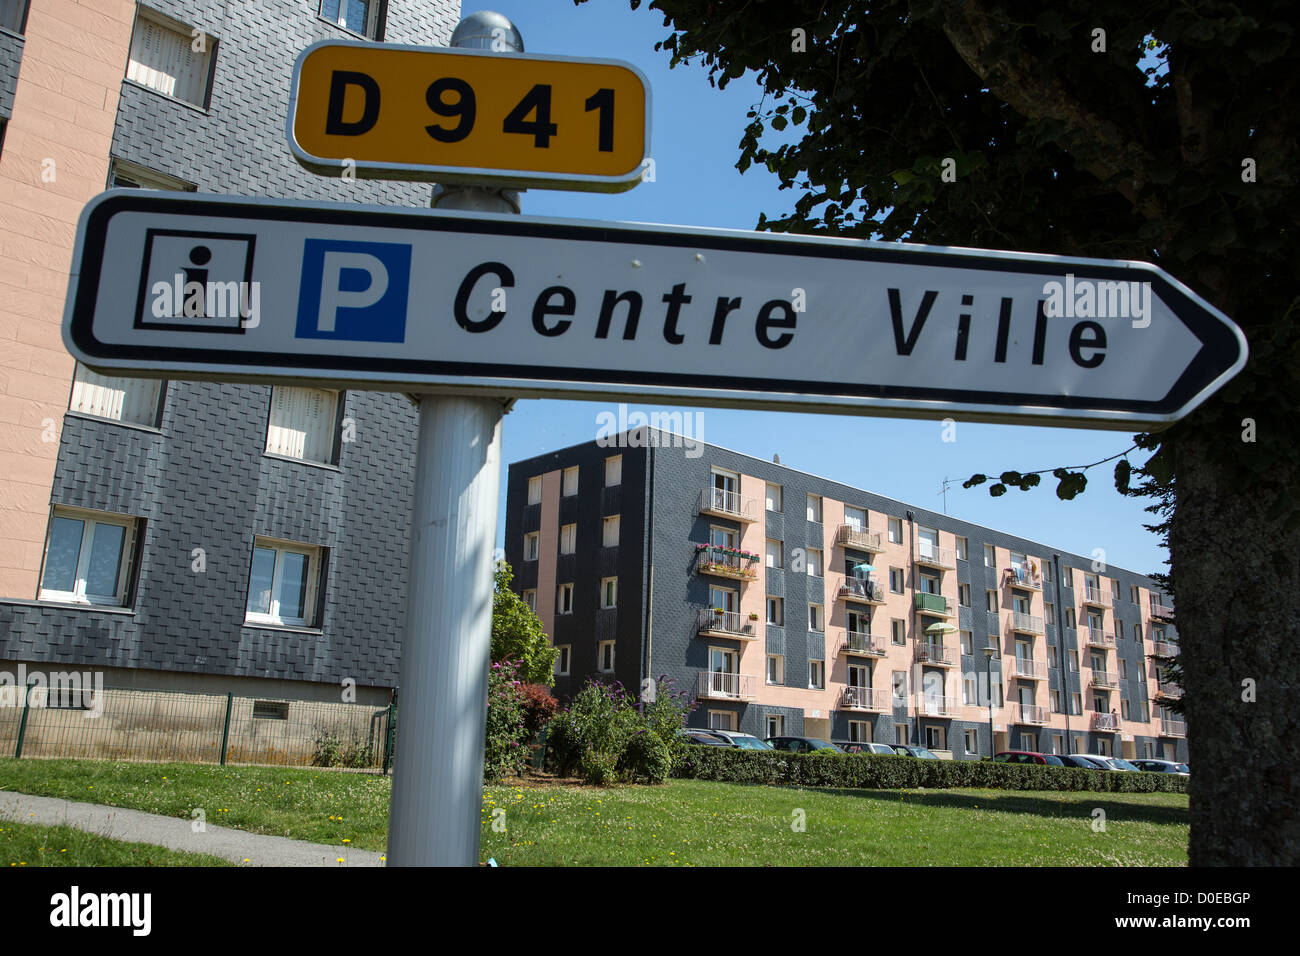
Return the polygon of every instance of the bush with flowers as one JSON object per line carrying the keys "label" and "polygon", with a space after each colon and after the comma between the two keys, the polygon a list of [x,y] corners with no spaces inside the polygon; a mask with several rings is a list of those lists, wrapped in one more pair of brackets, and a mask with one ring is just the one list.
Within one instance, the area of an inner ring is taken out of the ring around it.
{"label": "bush with flowers", "polygon": [[519,680],[518,667],[513,661],[492,662],[489,670],[488,699],[485,739],[484,780],[494,780],[506,776],[517,776],[524,772],[528,758],[528,750],[525,744],[529,737],[527,726],[527,712],[523,682]]}

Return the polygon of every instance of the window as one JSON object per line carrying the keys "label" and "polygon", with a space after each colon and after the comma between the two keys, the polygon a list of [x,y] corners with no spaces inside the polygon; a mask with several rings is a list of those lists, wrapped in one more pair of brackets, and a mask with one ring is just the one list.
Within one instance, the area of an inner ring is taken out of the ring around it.
{"label": "window", "polygon": [[871,725],[866,721],[852,720],[848,722],[849,737],[849,741],[853,743],[871,743]]}
{"label": "window", "polygon": [[968,729],[964,731],[964,745],[966,754],[971,755],[978,754],[978,738],[977,731],[972,729]]}
{"label": "window", "polygon": [[1117,603],[1121,597],[1121,588],[1117,579],[1111,579],[1111,588],[1112,600]]}
{"label": "window", "polygon": [[253,719],[263,719],[288,720],[289,703],[278,701],[260,701],[254,701],[252,715]]}
{"label": "window", "polygon": [[601,582],[602,608],[607,609],[615,608],[617,605],[617,577],[603,578]]}
{"label": "window", "polygon": [[1072,608],[1067,608],[1065,613],[1066,623],[1066,627],[1069,629],[1075,629],[1076,622],[1075,619],[1075,610]]}
{"label": "window", "polygon": [[976,680],[974,676],[967,676],[963,678],[963,699],[962,701],[964,705],[974,705],[978,703]]}
{"label": "window", "polygon": [[308,545],[255,537],[250,569],[246,613],[246,622],[256,624],[314,626],[317,584],[321,577],[322,550]]}
{"label": "window", "polygon": [[1060,691],[1053,689],[1049,691],[1049,704],[1051,711],[1057,713],[1061,712],[1060,701]]}
{"label": "window", "polygon": [[135,518],[98,512],[78,511],[55,506],[49,527],[39,600],[120,606],[126,604],[137,525]]}
{"label": "window", "polygon": [[319,7],[319,16],[357,35],[369,38],[377,37],[377,13],[380,0],[321,0]]}
{"label": "window", "polygon": [[622,455],[610,457],[605,460],[605,487],[612,487],[621,485],[621,475]]}
{"label": "window", "polygon": [[808,549],[807,554],[807,573],[811,576],[820,577],[824,575],[823,566],[823,552],[819,549]]}
{"label": "window", "polygon": [[1055,606],[1052,602],[1045,602],[1045,623],[1049,626],[1056,626]]}
{"label": "window", "polygon": [[917,590],[926,594],[940,594],[940,585],[939,578],[932,574],[923,572],[919,574],[917,584]]}
{"label": "window", "polygon": [[0,27],[16,34],[22,35],[24,29],[27,9],[27,0],[0,0]]}
{"label": "window", "polygon": [[815,523],[822,523],[822,497],[810,494],[807,497],[807,521]]}
{"label": "window", "polygon": [[992,568],[996,566],[996,553],[994,547],[986,544],[983,549],[984,557],[984,563],[985,567]]}
{"label": "window", "polygon": [[765,716],[765,724],[767,737],[775,737],[784,736],[784,715],[776,714],[769,714]]}
{"label": "window", "polygon": [[766,510],[778,513],[783,512],[782,501],[782,485],[767,483],[765,489],[765,504]]}
{"label": "window", "polygon": [[555,662],[555,672],[556,676],[566,676],[570,673],[571,651],[571,645],[559,645],[555,647],[558,652]]}
{"label": "window", "polygon": [[602,546],[607,547],[615,547],[619,545],[620,529],[620,515],[613,515],[602,518]]}
{"label": "window", "polygon": [[945,730],[942,726],[926,725],[926,744],[927,748],[938,750],[945,750]]}
{"label": "window", "polygon": [[868,519],[866,510],[861,508],[846,506],[844,510],[844,523],[850,527],[857,531],[865,531],[868,527]]}
{"label": "window", "polygon": [[939,537],[936,529],[917,526],[917,556],[925,558],[937,558],[939,554]]}
{"label": "window", "polygon": [[809,688],[816,689],[823,689],[825,685],[824,674],[824,661],[818,660],[809,660]]}
{"label": "window", "polygon": [[968,560],[967,548],[968,546],[967,539],[962,536],[955,536],[956,548],[956,556],[958,560]]}
{"label": "window", "polygon": [[557,591],[556,614],[571,614],[573,611],[573,603],[574,585],[571,583],[565,583],[558,586]]}
{"label": "window", "polygon": [[959,606],[964,607],[970,607],[971,595],[970,587],[969,583],[959,583],[958,588],[958,598]]}
{"label": "window", "polygon": [[339,420],[338,412],[340,393],[332,390],[299,387],[273,386],[271,395],[265,453],[298,460],[329,464],[337,462],[335,451]]}
{"label": "window", "polygon": [[899,619],[891,619],[891,640],[893,644],[901,646],[906,644],[906,624],[905,620]]}
{"label": "window", "polygon": [[1139,586],[1133,585],[1130,590],[1130,597],[1131,603],[1138,604],[1140,592],[1139,591]]}
{"label": "window", "polygon": [[1042,571],[1042,578],[1045,583],[1051,583],[1053,580],[1053,574],[1051,561],[1043,560],[1040,563]]}
{"label": "window", "polygon": [[1002,674],[1000,672],[993,674],[990,687],[994,707],[1001,707],[1005,705],[1003,693]]}
{"label": "window", "polygon": [[1047,653],[1049,667],[1054,668],[1058,667],[1058,661],[1057,646],[1048,644]]}
{"label": "window", "polygon": [[199,107],[207,107],[211,69],[217,41],[213,38],[193,33],[190,28],[144,7],[138,7],[130,45],[126,78],[155,91]]}
{"label": "window", "polygon": [[734,730],[735,714],[728,711],[709,711],[709,728],[716,730]]}
{"label": "window", "polygon": [[[906,671],[893,671],[891,678],[892,696],[898,700],[904,700],[907,696],[907,690],[908,684]],[[906,738],[905,739],[901,742],[905,742]]]}
{"label": "window", "polygon": [[533,561],[538,559],[539,551],[539,532],[525,533],[524,540],[524,561]]}
{"label": "window", "polygon": [[783,626],[783,598],[775,596],[767,596],[767,623],[772,625],[779,626]]}
{"label": "window", "polygon": [[902,538],[901,519],[890,517],[887,521],[887,535],[889,543],[901,543]]}
{"label": "window", "polygon": [[766,683],[777,685],[783,683],[783,657],[779,655],[773,655],[769,654],[766,658]]}
{"label": "window", "polygon": [[993,613],[997,613],[999,609],[998,592],[995,590],[990,589],[986,591],[986,611]]}
{"label": "window", "polygon": [[525,589],[522,594],[522,598],[531,611],[536,612],[536,589]]}
{"label": "window", "polygon": [[1079,668],[1078,657],[1078,652],[1075,650],[1070,650],[1068,656],[1068,670],[1071,672],[1078,672]]}
{"label": "window", "polygon": [[1075,715],[1080,715],[1082,712],[1082,701],[1081,694],[1075,692],[1072,696],[1072,709],[1071,713]]}
{"label": "window", "polygon": [[112,158],[109,180],[110,186],[117,188],[140,188],[167,191],[196,191],[196,185],[156,171],[129,161]]}
{"label": "window", "polygon": [[1118,662],[1118,675],[1121,680],[1125,680],[1128,676],[1127,669],[1127,661],[1121,658]]}
{"label": "window", "polygon": [[904,723],[895,723],[895,742],[899,744],[908,744],[908,725]]}
{"label": "window", "polygon": [[160,399],[163,383],[156,380],[102,376],[77,363],[69,408],[72,412],[125,423],[156,427],[159,421]]}
{"label": "window", "polygon": [[892,593],[903,593],[904,587],[904,574],[902,569],[890,567],[889,571],[890,589]]}
{"label": "window", "polygon": [[578,492],[578,476],[579,470],[577,466],[563,469],[562,478],[562,497],[575,496]]}
{"label": "window", "polygon": [[1124,622],[1121,620],[1116,620],[1115,624],[1116,628],[1116,634],[1117,640],[1123,640],[1124,636]]}
{"label": "window", "polygon": [[564,555],[574,554],[576,548],[576,524],[571,523],[562,526],[560,530],[560,539],[559,554]]}
{"label": "window", "polygon": [[1120,715],[1123,720],[1129,720],[1130,716],[1130,704],[1128,699],[1122,698],[1121,701],[1121,713]]}
{"label": "window", "polygon": [[959,635],[961,653],[968,655],[973,654],[972,633],[967,630],[960,630]]}
{"label": "window", "polygon": [[598,670],[604,673],[610,673],[614,671],[615,667],[615,642],[611,640],[599,642],[598,647]]}
{"label": "window", "polygon": [[540,504],[542,497],[542,476],[536,476],[528,479],[528,483],[527,492],[528,496],[527,500],[529,505],[533,505]]}
{"label": "window", "polygon": [[775,539],[766,539],[766,566],[772,568],[779,568],[783,567],[782,541]]}
{"label": "window", "polygon": [[825,631],[825,618],[823,605],[819,604],[809,604],[809,630],[817,632]]}

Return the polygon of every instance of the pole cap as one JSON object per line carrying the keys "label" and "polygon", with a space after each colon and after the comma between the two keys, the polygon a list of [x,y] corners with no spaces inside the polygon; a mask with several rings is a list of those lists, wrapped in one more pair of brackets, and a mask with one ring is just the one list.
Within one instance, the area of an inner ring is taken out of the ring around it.
{"label": "pole cap", "polygon": [[451,39],[450,46],[455,48],[484,49],[496,52],[524,53],[524,44],[521,34],[509,19],[503,15],[492,11],[478,11],[463,18],[454,30]]}

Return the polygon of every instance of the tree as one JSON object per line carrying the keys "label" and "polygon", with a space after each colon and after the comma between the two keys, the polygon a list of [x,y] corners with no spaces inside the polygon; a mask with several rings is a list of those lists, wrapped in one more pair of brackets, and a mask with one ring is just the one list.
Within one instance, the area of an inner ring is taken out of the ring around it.
{"label": "tree", "polygon": [[549,643],[540,620],[521,598],[509,588],[514,575],[508,563],[499,560],[494,571],[495,583],[490,657],[493,662],[513,661],[518,667],[518,680],[550,686],[554,683],[554,665],[557,652]]}
{"label": "tree", "polygon": [[[661,44],[676,65],[698,59],[719,87],[753,70],[764,93],[739,144],[738,168],[765,167],[798,194],[791,216],[758,219],[758,229],[1155,261],[1236,320],[1246,333],[1252,356],[1243,372],[1182,422],[1158,434],[1138,435],[1115,469],[1119,490],[1147,496],[1171,555],[1169,583],[1176,602],[1192,775],[1190,863],[1276,866],[1300,860],[1300,772],[1290,750],[1297,733],[1296,689],[1300,665],[1300,451],[1291,434],[1300,396],[1300,327],[1295,277],[1300,269],[1300,204],[1296,166],[1300,65],[1290,5],[1282,2],[1075,0],[1049,5],[1018,0],[653,0],[671,33]],[[1057,494],[1071,499],[1086,487],[1085,469],[1059,468]],[[1009,471],[1012,485],[1032,488],[1038,477]],[[771,130],[788,142],[770,145]]]}

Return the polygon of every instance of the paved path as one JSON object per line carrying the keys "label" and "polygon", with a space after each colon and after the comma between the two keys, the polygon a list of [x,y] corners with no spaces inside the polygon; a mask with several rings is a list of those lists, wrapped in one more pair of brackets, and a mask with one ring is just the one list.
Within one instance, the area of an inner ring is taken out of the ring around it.
{"label": "paved path", "polygon": [[[177,850],[205,854],[255,866],[384,866],[380,853],[259,834],[208,824],[203,832],[193,832],[192,821],[128,809],[4,791],[0,791],[0,820],[47,825],[65,825],[120,841],[146,843]],[[346,860],[345,865],[337,862],[340,857]]]}

